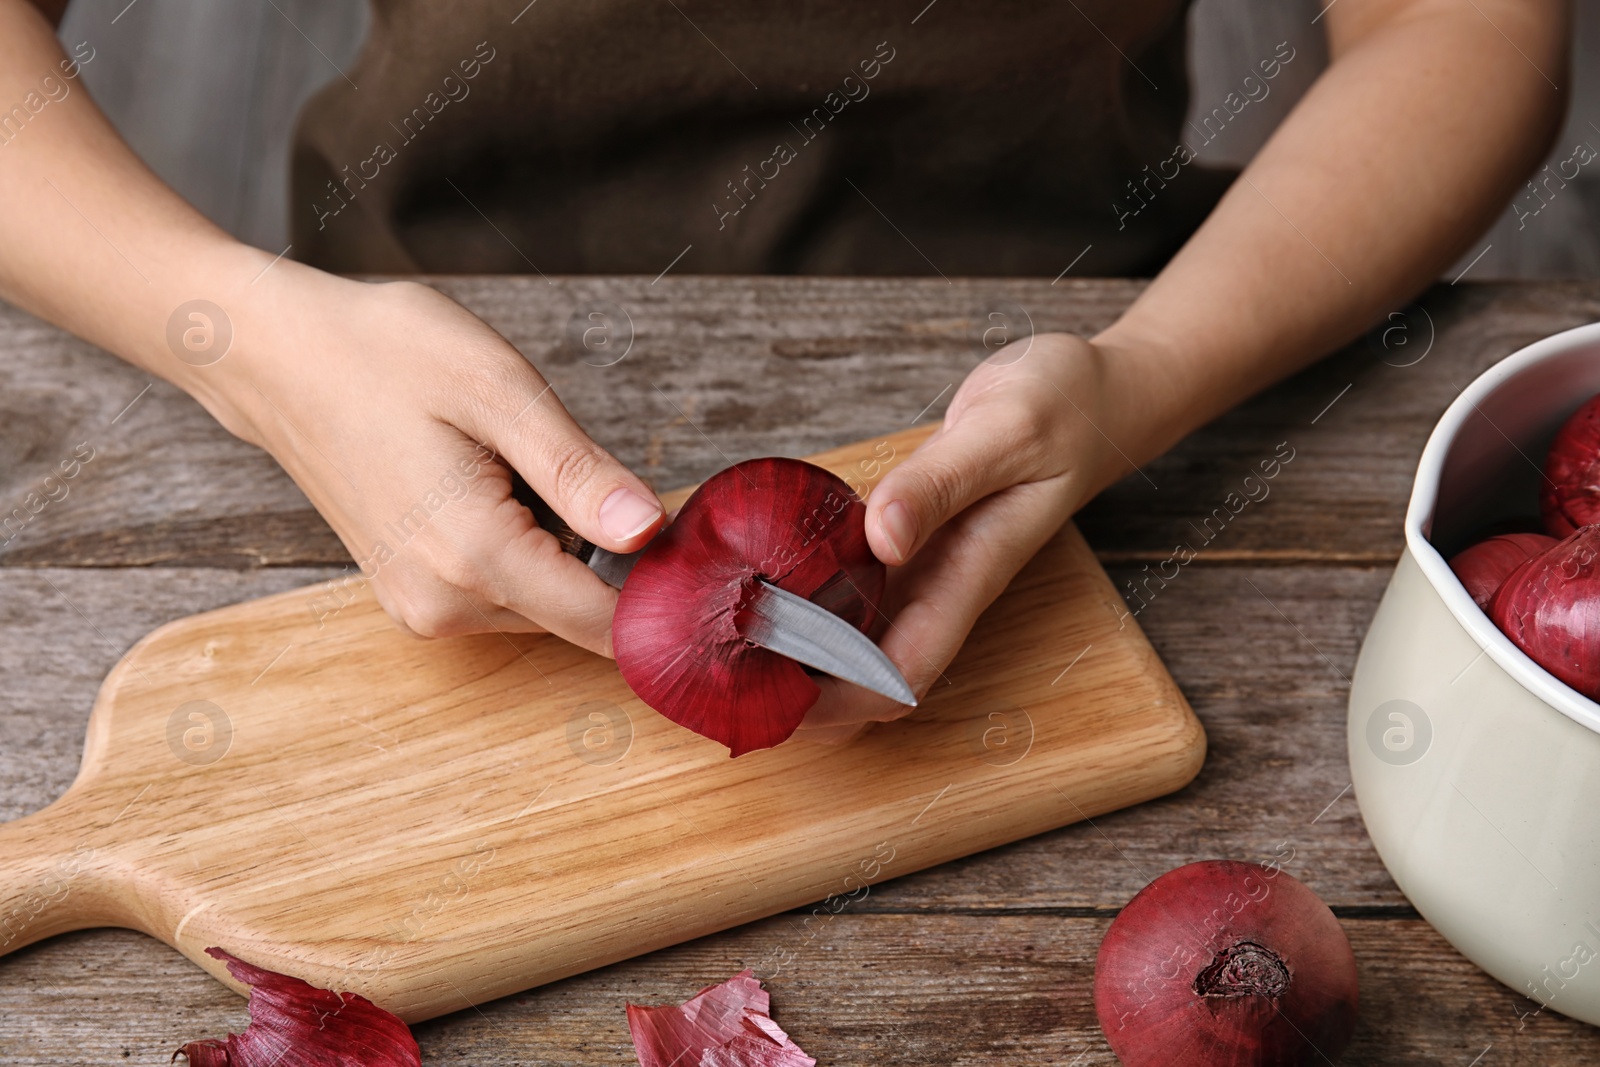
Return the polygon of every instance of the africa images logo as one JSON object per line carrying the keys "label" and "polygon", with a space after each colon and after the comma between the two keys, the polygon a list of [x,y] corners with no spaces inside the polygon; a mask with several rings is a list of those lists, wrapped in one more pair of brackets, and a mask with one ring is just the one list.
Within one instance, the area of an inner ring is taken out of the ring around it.
{"label": "africa images logo", "polygon": [[1381,761],[1394,766],[1406,766],[1421,760],[1430,747],[1432,738],[1431,720],[1420,706],[1409,700],[1393,699],[1378,705],[1368,717],[1365,734],[1368,747]]}

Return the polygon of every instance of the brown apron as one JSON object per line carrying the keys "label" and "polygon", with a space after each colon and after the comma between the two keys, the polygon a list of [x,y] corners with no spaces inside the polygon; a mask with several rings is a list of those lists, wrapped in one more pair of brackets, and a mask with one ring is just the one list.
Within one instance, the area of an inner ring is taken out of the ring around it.
{"label": "brown apron", "polygon": [[798,273],[852,275],[1055,275],[1091,244],[1077,272],[1102,275],[1152,273],[1213,206],[1227,176],[1189,166],[1131,219],[1125,208],[1144,167],[1171,156],[1188,99],[1183,51],[1187,0],[937,1],[760,4],[720,0],[375,0],[373,30],[361,59],[307,105],[296,132],[291,197],[294,255],[323,268],[348,272],[645,273]]}

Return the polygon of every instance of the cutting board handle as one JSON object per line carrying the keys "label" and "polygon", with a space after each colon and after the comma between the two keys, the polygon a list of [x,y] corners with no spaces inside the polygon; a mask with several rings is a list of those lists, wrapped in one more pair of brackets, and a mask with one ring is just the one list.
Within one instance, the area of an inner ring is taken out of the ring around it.
{"label": "cutting board handle", "polygon": [[[92,785],[76,785],[54,803],[37,812],[0,825],[0,956],[60,933],[97,926],[117,926],[153,932],[161,926],[156,920],[174,901],[146,895],[137,877],[130,877],[136,849],[119,847],[116,839],[130,827],[113,827],[144,795],[136,790],[110,798]],[[938,426],[926,423],[809,457],[812,462],[836,472],[858,495],[865,497],[887,472],[917,449]],[[692,489],[662,494],[669,507],[682,503]],[[96,736],[91,729],[90,748],[95,748]]]}
{"label": "cutting board handle", "polygon": [[0,826],[0,956],[37,941],[66,931],[104,925],[138,925],[127,921],[126,909],[105,891],[103,873],[109,858],[105,853],[103,820],[88,819],[69,794],[44,809]]}

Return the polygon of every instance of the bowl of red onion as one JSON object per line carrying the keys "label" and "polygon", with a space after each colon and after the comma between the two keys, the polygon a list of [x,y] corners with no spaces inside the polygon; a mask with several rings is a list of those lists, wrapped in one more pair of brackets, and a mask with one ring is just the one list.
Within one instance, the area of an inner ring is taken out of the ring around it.
{"label": "bowl of red onion", "polygon": [[1559,333],[1514,353],[1480,376],[1445,410],[1422,454],[1405,520],[1406,547],[1363,643],[1351,685],[1347,738],[1354,790],[1371,839],[1396,882],[1422,915],[1468,958],[1532,1001],[1589,1023],[1600,1024],[1600,703],[1600,495],[1600,323]]}

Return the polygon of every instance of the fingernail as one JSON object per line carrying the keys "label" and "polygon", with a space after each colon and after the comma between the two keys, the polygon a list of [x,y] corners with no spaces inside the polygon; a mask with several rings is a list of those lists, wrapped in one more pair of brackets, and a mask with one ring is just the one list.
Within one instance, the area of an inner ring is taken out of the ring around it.
{"label": "fingernail", "polygon": [[660,504],[624,487],[613,491],[602,504],[599,513],[599,522],[607,536],[618,542],[628,541],[649,528],[662,514]]}
{"label": "fingernail", "polygon": [[897,562],[904,563],[916,541],[918,529],[917,521],[911,510],[904,502],[897,500],[891,502],[885,507],[880,516],[880,527]]}

